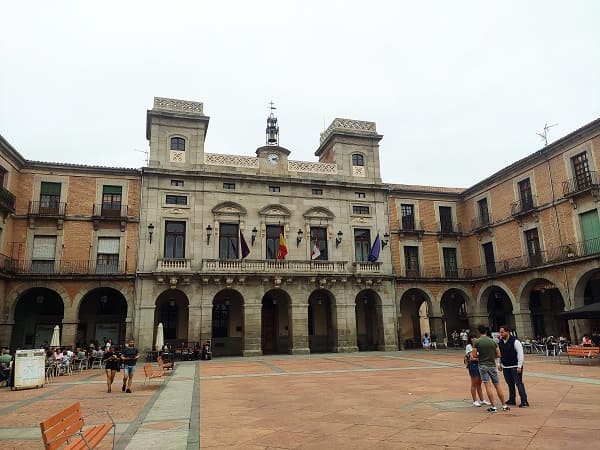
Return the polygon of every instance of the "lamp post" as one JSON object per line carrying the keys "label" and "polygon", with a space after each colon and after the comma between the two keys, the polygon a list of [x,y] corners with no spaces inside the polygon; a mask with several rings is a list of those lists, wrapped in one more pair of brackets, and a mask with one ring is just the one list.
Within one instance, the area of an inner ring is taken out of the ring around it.
{"label": "lamp post", "polygon": [[151,244],[152,242],[152,238],[154,231],[155,228],[153,224],[151,223],[150,223],[147,228],[148,229],[149,241]]}

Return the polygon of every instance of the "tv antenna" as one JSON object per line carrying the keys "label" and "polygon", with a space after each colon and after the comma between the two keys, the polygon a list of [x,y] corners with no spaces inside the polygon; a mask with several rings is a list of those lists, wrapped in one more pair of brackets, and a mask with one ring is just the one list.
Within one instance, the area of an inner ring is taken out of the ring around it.
{"label": "tv antenna", "polygon": [[543,133],[535,133],[544,141],[544,145],[547,146],[548,144],[548,130],[553,127],[558,125],[558,123],[557,123],[550,125],[546,122],[545,127],[544,125]]}
{"label": "tv antenna", "polygon": [[148,160],[149,155],[149,151],[148,150],[144,151],[145,150],[134,149],[134,151],[145,154],[145,164],[148,165],[149,163],[149,158]]}

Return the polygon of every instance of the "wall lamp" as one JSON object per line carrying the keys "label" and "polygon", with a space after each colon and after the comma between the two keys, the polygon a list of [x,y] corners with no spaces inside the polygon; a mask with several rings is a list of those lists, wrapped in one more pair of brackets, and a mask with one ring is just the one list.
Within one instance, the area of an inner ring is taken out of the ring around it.
{"label": "wall lamp", "polygon": [[207,246],[210,242],[210,238],[212,234],[212,227],[209,223],[206,228],[207,242]]}
{"label": "wall lamp", "polygon": [[300,229],[298,229],[297,236],[297,248],[302,240],[303,236],[303,231]]}
{"label": "wall lamp", "polygon": [[382,250],[386,246],[388,245],[390,236],[389,233],[386,232],[384,235],[382,242]]}
{"label": "wall lamp", "polygon": [[256,227],[253,227],[251,237],[251,244],[253,247],[258,233],[258,231]]}
{"label": "wall lamp", "polygon": [[336,249],[342,241],[343,235],[343,233],[340,229],[337,234],[337,236],[335,240],[336,245]]}
{"label": "wall lamp", "polygon": [[150,223],[147,228],[148,229],[149,241],[151,244],[152,242],[152,238],[154,231],[155,228],[153,224],[151,223]]}

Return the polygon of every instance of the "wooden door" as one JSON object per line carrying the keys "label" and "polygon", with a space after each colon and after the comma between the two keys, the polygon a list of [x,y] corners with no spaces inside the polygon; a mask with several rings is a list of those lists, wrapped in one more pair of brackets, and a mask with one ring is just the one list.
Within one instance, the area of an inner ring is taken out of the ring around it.
{"label": "wooden door", "polygon": [[264,354],[275,353],[276,349],[276,326],[275,321],[276,317],[275,314],[276,310],[275,305],[270,303],[263,304],[261,322],[261,346]]}

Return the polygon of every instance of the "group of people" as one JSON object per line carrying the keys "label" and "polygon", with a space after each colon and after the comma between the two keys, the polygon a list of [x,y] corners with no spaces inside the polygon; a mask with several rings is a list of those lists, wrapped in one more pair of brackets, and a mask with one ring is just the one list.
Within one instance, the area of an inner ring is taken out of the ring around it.
{"label": "group of people", "polygon": [[[508,411],[512,405],[516,405],[516,394],[518,390],[520,400],[519,407],[529,407],[527,395],[523,381],[524,359],[524,353],[522,344],[516,337],[511,334],[511,330],[506,326],[500,326],[500,338],[497,343],[490,335],[487,327],[481,325],[477,328],[481,337],[468,336],[468,343],[465,348],[465,361],[471,380],[471,394],[474,406],[479,407],[483,405],[489,406],[487,411],[493,413],[497,412],[494,390],[500,401],[502,410]],[[500,385],[499,372],[500,370],[508,387],[509,394],[507,400]],[[485,388],[488,400],[484,399],[482,388],[482,383]]]}
{"label": "group of people", "polygon": [[452,339],[453,345],[455,348],[461,346],[465,349],[469,341],[469,336],[470,330],[464,329],[463,329],[459,332],[455,329],[450,335]]}
{"label": "group of people", "polygon": [[124,373],[123,375],[122,392],[131,393],[131,387],[136,369],[137,361],[139,358],[139,350],[135,347],[135,343],[132,338],[122,350],[117,346],[107,345],[103,353],[102,359],[106,374],[107,392],[112,392],[112,385],[117,373],[123,368]]}

